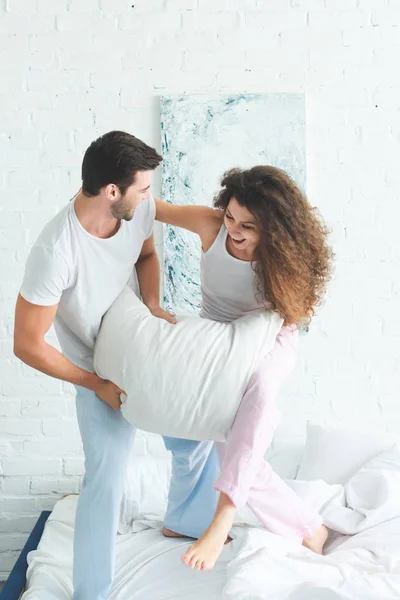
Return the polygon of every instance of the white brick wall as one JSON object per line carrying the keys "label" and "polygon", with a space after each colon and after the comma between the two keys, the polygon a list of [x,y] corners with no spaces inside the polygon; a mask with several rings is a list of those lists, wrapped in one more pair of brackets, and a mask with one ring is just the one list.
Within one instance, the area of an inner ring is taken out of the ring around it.
{"label": "white brick wall", "polygon": [[[400,238],[398,233],[400,176],[399,161],[400,129],[399,95],[400,39],[400,7],[397,0],[130,0],[0,0],[0,194],[0,397],[0,508],[1,512],[0,580],[6,576],[40,510],[51,508],[58,497],[78,490],[83,464],[70,387],[32,372],[17,361],[12,354],[13,310],[26,256],[42,225],[78,190],[81,155],[92,139],[109,129],[124,128],[160,148],[158,96],[164,93],[306,92],[307,96],[308,186],[310,199],[319,206],[333,229],[332,240],[337,254],[336,278],[330,289],[330,298],[304,339],[303,357],[282,399],[283,412],[282,433],[299,434],[308,416],[371,423],[399,432],[400,340],[399,298]],[[159,441],[154,437],[139,436],[135,452],[160,454]]]}

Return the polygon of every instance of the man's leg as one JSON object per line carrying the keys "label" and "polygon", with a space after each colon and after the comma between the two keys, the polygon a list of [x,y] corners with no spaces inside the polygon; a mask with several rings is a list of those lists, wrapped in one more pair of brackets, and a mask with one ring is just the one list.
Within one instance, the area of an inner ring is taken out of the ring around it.
{"label": "man's leg", "polygon": [[168,530],[187,536],[197,538],[205,531],[212,521],[218,498],[218,493],[213,487],[219,472],[219,465],[216,451],[212,442],[203,442],[167,437],[163,437],[166,449],[172,452],[172,471],[167,511],[165,516],[164,525]]}
{"label": "man's leg", "polygon": [[114,411],[93,392],[83,388],[78,388],[76,401],[78,422],[82,439],[85,458],[85,474],[78,503],[75,525],[73,578],[74,590],[73,600],[106,600],[114,575],[115,545],[126,464],[135,435],[135,428],[124,419],[120,411]]}

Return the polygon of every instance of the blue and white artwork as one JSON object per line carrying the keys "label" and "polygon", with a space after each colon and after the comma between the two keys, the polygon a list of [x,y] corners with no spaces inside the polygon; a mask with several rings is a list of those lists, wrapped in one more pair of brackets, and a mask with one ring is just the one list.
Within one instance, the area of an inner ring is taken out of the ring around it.
{"label": "blue and white artwork", "polygon": [[[164,201],[178,204],[211,205],[224,172],[233,167],[247,168],[262,164],[269,164],[286,170],[304,191],[306,186],[305,99],[303,94],[279,94],[253,95],[227,96],[166,96],[161,98],[161,119],[163,166],[162,197]],[[182,229],[164,226],[164,300],[165,308],[179,314],[198,312],[201,300],[200,289],[200,269],[201,247],[197,236]]]}

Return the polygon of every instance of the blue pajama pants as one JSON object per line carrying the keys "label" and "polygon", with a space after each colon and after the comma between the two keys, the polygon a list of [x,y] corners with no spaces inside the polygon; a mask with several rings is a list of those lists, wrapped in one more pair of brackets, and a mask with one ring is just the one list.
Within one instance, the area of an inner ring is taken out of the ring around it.
{"label": "blue pajama pants", "polygon": [[[114,411],[91,391],[77,386],[76,406],[78,422],[83,444],[85,460],[85,472],[76,515],[74,545],[74,563],[73,568],[74,600],[105,600],[111,587],[115,563],[115,545],[126,466],[137,429],[127,422],[119,411]],[[165,447],[172,452],[172,473],[168,506],[164,522],[166,528],[191,537],[199,537],[211,522],[216,508],[218,494],[212,487],[218,476],[219,468],[216,452],[212,442],[202,442],[164,437]]]}

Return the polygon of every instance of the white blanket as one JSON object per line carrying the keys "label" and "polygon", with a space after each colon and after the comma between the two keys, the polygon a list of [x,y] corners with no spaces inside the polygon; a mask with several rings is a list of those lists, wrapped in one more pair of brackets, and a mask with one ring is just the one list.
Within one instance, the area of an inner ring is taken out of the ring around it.
{"label": "white blanket", "polygon": [[282,319],[273,311],[256,311],[231,323],[221,323],[194,316],[178,317],[178,323],[174,325],[153,316],[147,308],[129,288],[125,288],[104,317],[96,343],[94,361],[95,369],[99,376],[112,381],[125,391],[127,395],[121,410],[127,420],[143,430],[170,436],[198,440],[223,441],[227,438],[242,397],[251,376],[259,360],[271,350],[282,324]]}
{"label": "white blanket", "polygon": [[273,600],[388,600],[400,598],[400,450],[395,447],[370,461],[344,486],[327,484],[321,481],[313,482],[295,481],[291,483],[293,489],[322,513],[326,524],[331,528],[330,539],[324,556],[319,556],[308,550],[260,529],[254,529],[246,532],[235,558],[228,566],[228,582],[224,591],[223,599]]}

